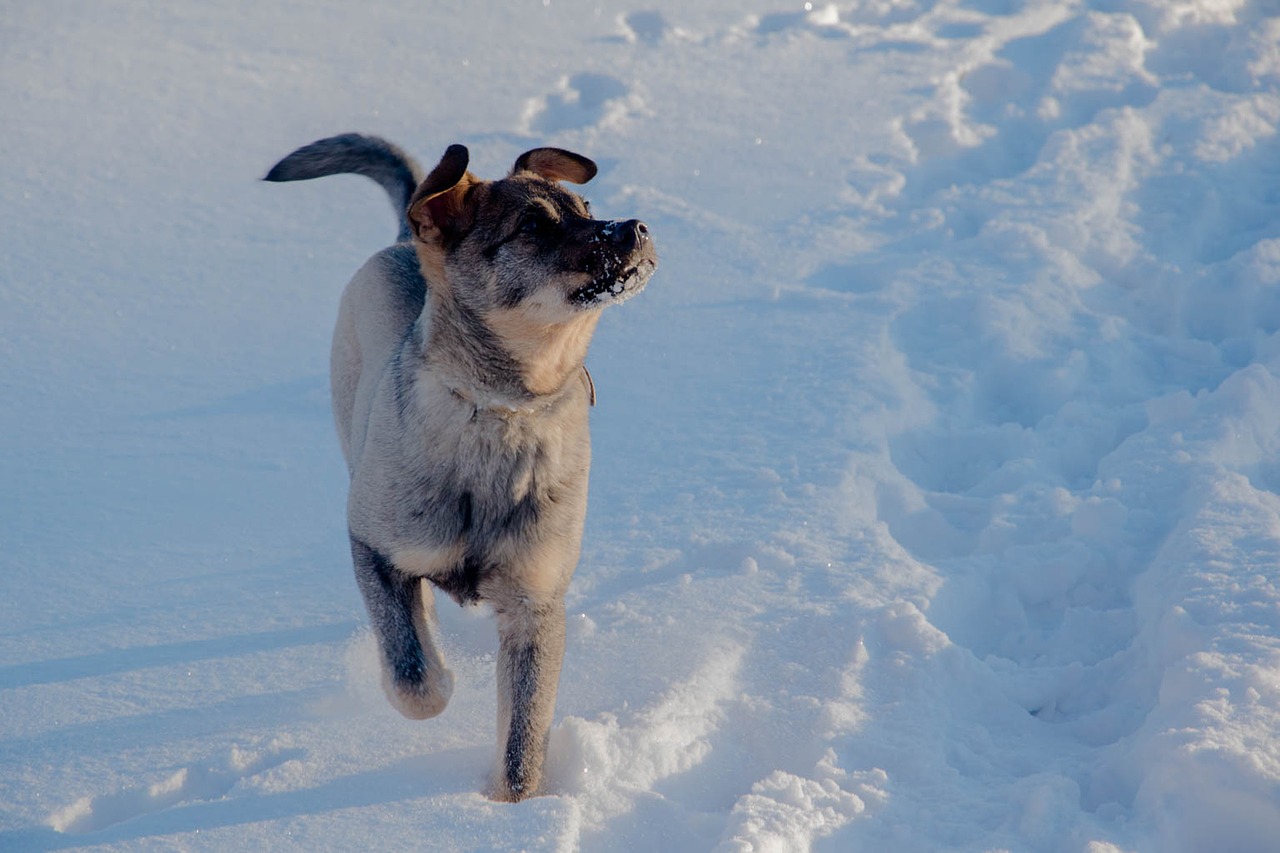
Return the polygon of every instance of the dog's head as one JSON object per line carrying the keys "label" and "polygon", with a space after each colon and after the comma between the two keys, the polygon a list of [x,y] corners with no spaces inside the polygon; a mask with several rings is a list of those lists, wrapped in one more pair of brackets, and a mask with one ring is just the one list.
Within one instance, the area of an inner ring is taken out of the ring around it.
{"label": "dog's head", "polygon": [[585,157],[556,148],[537,148],[520,155],[506,179],[482,182],[467,170],[468,149],[454,144],[415,192],[407,211],[429,278],[452,291],[451,297],[485,317],[499,311],[517,312],[532,321],[546,323],[568,322],[576,317],[626,300],[645,287],[658,261],[646,224],[637,220],[605,221],[593,219],[587,203],[559,182],[583,184],[595,177],[596,165]]}
{"label": "dog's head", "polygon": [[[516,389],[517,396],[548,394],[561,387],[579,370],[601,310],[637,294],[656,269],[657,259],[647,227],[639,220],[605,221],[593,219],[583,198],[561,186],[562,180],[581,185],[596,175],[596,165],[585,157],[556,148],[537,148],[520,155],[507,178],[483,182],[468,171],[468,149],[453,144],[416,191],[409,204],[408,216],[424,273],[430,284],[432,311],[453,330],[454,364],[470,363],[474,381]],[[444,342],[447,329],[432,337]]]}

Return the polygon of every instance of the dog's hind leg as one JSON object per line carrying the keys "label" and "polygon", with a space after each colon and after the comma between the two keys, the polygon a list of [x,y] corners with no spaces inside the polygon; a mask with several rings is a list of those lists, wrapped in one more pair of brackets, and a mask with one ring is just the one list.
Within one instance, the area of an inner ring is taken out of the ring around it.
{"label": "dog's hind leg", "polygon": [[538,606],[526,601],[497,612],[500,647],[497,677],[499,758],[489,794],[494,800],[515,802],[538,793],[565,647],[565,615],[562,601]]}
{"label": "dog's hind leg", "polygon": [[424,719],[438,715],[446,706],[453,691],[453,677],[431,635],[435,618],[433,592],[423,579],[402,573],[381,554],[353,536],[351,544],[356,577],[367,608],[382,658],[383,686],[390,703],[408,719]]}

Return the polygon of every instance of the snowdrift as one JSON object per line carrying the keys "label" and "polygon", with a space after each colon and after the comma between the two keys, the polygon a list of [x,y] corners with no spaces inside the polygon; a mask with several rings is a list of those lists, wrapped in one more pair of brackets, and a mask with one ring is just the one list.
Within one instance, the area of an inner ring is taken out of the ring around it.
{"label": "snowdrift", "polygon": [[[850,4],[525,2],[499,12],[470,4],[226,2],[208,6],[113,0],[72,10],[59,3],[17,4],[0,16],[0,219],[0,470],[4,478],[0,572],[0,850],[175,850],[1275,850],[1280,826],[1280,15],[1264,0],[859,0]],[[495,175],[533,143],[581,150],[603,166],[587,193],[599,215],[644,217],[664,259],[646,293],[605,316],[589,361],[599,394],[591,504],[584,553],[568,602],[571,617],[546,796],[502,807],[478,795],[493,743],[493,624],[484,612],[442,606],[446,651],[459,681],[450,709],[427,724],[402,721],[382,698],[343,532],[345,474],[327,412],[327,341],[342,284],[396,229],[379,189],[355,177],[280,187],[256,180],[279,156],[313,139],[349,130],[382,134],[431,162],[453,141],[468,144],[478,174]]]}

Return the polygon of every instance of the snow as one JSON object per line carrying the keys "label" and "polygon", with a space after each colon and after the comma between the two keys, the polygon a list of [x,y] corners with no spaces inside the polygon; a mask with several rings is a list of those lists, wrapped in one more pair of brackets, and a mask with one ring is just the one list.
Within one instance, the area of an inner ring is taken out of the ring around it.
{"label": "snow", "polygon": [[[863,850],[1266,851],[1280,835],[1280,8],[1263,0],[969,0],[526,2],[493,11],[471,4],[109,0],[12,4],[0,18],[0,365],[0,534],[0,850]],[[350,129],[384,135],[431,163],[452,141],[469,145],[477,174],[499,176],[523,149],[551,143],[596,158],[602,174],[584,189],[599,216],[644,218],[656,238],[662,265],[641,297],[606,312],[588,360],[597,389],[592,497],[582,560],[569,595],[568,649],[549,754],[550,793],[512,807],[478,794],[494,750],[494,628],[486,612],[441,605],[446,655],[458,681],[450,707],[431,722],[403,721],[383,698],[343,533],[345,474],[327,410],[327,341],[344,281],[396,232],[381,190],[355,176],[279,186],[256,180],[285,152]]]}

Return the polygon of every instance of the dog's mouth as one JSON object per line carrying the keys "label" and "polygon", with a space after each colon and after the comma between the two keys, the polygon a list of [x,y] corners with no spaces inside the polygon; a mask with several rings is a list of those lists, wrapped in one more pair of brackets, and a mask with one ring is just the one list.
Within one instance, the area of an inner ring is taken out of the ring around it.
{"label": "dog's mouth", "polygon": [[612,274],[598,277],[569,295],[570,303],[583,308],[604,306],[621,303],[642,290],[648,282],[656,268],[656,261],[651,258],[643,258],[636,264],[617,274]]}

